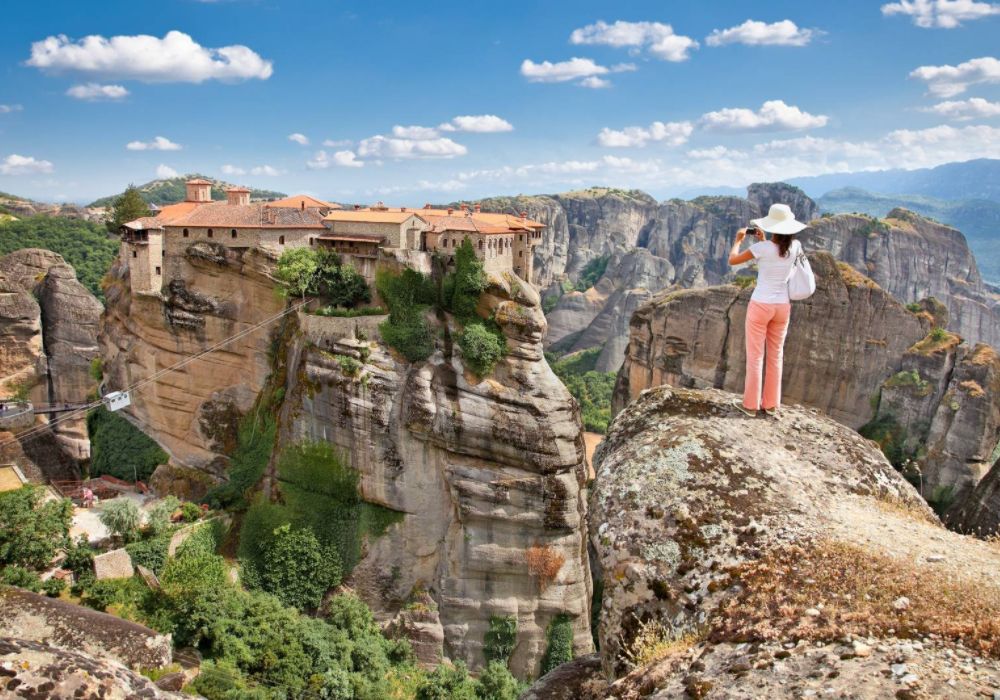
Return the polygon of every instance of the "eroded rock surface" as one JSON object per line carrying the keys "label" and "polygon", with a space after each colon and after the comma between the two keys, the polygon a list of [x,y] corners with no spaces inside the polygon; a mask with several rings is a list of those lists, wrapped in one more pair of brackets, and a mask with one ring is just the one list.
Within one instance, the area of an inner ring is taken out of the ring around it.
{"label": "eroded rock surface", "polygon": [[[848,691],[857,697],[930,697],[943,693],[961,697],[1000,690],[1000,667],[983,650],[998,651],[991,635],[966,638],[967,649],[953,636],[915,633],[899,640],[891,627],[908,627],[905,617],[921,607],[904,596],[881,603],[880,621],[853,611],[854,600],[833,590],[856,567],[877,572],[898,571],[893,584],[917,599],[920,581],[929,578],[973,591],[996,610],[1000,596],[1000,552],[989,544],[945,530],[912,487],[891,466],[874,445],[851,430],[811,410],[790,407],[779,420],[746,418],[729,404],[734,396],[722,391],[658,388],[645,391],[616,418],[595,457],[596,477],[591,498],[590,538],[604,588],[599,635],[605,674],[621,681],[579,694],[581,698],[762,697],[790,698]],[[651,666],[632,664],[638,635],[653,629],[665,645]],[[849,569],[823,569],[826,556],[840,556]],[[842,588],[858,593],[871,583],[861,581]],[[928,614],[948,614],[933,607]]]}

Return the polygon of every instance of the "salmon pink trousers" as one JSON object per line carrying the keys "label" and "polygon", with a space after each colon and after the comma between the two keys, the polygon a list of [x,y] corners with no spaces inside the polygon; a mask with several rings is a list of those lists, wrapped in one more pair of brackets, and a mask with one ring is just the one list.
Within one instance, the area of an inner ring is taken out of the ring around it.
{"label": "salmon pink trousers", "polygon": [[[790,303],[772,304],[750,301],[747,312],[745,325],[746,347],[746,372],[743,405],[750,410],[779,408],[780,404],[783,362],[783,347],[789,323],[791,307]],[[766,374],[764,369],[766,347]]]}

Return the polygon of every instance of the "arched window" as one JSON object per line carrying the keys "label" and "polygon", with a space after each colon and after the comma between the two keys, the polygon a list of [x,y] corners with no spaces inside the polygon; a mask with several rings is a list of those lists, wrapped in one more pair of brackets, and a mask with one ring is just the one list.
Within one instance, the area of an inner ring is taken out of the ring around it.
{"label": "arched window", "polygon": [[237,239],[237,231],[236,229],[232,229],[231,232],[231,238],[235,239],[236,237]]}
{"label": "arched window", "polygon": [[133,250],[133,258],[137,258],[137,251]]}
{"label": "arched window", "polygon": [[279,237],[279,245],[284,245],[285,243],[285,237],[286,236],[282,235],[280,236]]}
{"label": "arched window", "polygon": [[189,236],[189,230],[186,228],[184,228],[183,231],[183,236],[184,238],[188,238]]}
{"label": "arched window", "polygon": [[484,243],[482,239],[480,239],[479,242],[479,249],[482,251],[484,247]]}
{"label": "arched window", "polygon": [[213,229],[209,228],[207,231],[207,236],[208,238],[212,238],[213,236]]}

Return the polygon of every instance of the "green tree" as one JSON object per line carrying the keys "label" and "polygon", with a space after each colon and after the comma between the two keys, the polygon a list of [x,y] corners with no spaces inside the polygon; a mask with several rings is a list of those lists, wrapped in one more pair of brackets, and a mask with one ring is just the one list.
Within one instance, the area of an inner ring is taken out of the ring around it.
{"label": "green tree", "polygon": [[137,188],[130,184],[122,194],[114,201],[109,219],[106,224],[108,231],[114,234],[118,233],[121,226],[125,223],[150,215],[150,210]]}
{"label": "green tree", "polygon": [[142,514],[135,502],[125,497],[118,497],[104,504],[100,517],[100,521],[110,532],[126,542],[131,542],[139,536],[139,528],[142,522]]}
{"label": "green tree", "polygon": [[317,269],[310,291],[320,297],[329,305],[350,308],[362,303],[371,302],[371,294],[367,283],[352,265],[343,263],[342,259],[336,252],[323,248],[316,251]]}
{"label": "green tree", "polygon": [[27,485],[16,490],[0,493],[0,565],[16,565],[35,570],[46,569],[58,551],[69,546],[68,535],[72,518],[72,504],[67,498],[42,502],[43,488],[38,486]]}
{"label": "green tree", "polygon": [[291,525],[286,524],[275,529],[265,549],[259,578],[262,589],[275,595],[286,604],[303,610],[314,609],[319,606],[326,591],[340,582],[340,562],[336,552],[322,547],[310,529],[291,529]]}
{"label": "green tree", "polygon": [[36,593],[41,590],[42,583],[38,575],[34,572],[19,566],[13,565],[0,569],[0,584],[2,584],[21,587]]}
{"label": "green tree", "polygon": [[295,248],[282,254],[278,261],[275,276],[284,286],[284,291],[291,296],[300,297],[304,299],[313,284],[313,279],[318,270],[319,264],[316,253],[308,248]]}
{"label": "green tree", "polygon": [[499,329],[491,330],[482,322],[471,322],[466,325],[463,331],[459,334],[458,343],[466,364],[481,378],[491,374],[496,364],[504,355],[506,351],[506,340],[502,333]]}
{"label": "green tree", "polygon": [[452,666],[442,665],[435,668],[425,679],[417,691],[415,700],[477,700],[477,683],[469,676],[467,668],[463,662],[459,661]]}
{"label": "green tree", "polygon": [[547,647],[543,657],[541,671],[543,675],[560,665],[573,659],[573,632],[571,618],[565,614],[557,614],[547,627]]}
{"label": "green tree", "polygon": [[464,323],[476,318],[476,308],[479,297],[488,285],[482,262],[476,257],[474,246],[467,237],[456,250],[454,256],[455,269],[446,278],[443,284],[444,307]]}
{"label": "green tree", "polygon": [[87,416],[87,425],[92,447],[91,464],[91,475],[96,476],[106,474],[128,481],[147,481],[157,466],[166,462],[168,457],[158,444],[124,418],[100,406]]}

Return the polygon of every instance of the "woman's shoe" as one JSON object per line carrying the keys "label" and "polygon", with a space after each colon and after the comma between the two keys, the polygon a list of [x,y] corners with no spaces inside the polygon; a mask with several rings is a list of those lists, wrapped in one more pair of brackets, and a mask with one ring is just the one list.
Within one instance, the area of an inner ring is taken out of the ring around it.
{"label": "woman's shoe", "polygon": [[779,416],[779,414],[777,407],[768,409],[768,408],[763,409],[764,412],[768,417],[777,419]]}
{"label": "woman's shoe", "polygon": [[757,412],[749,409],[745,407],[740,399],[734,399],[731,404],[733,405],[745,415],[749,417],[757,417]]}

